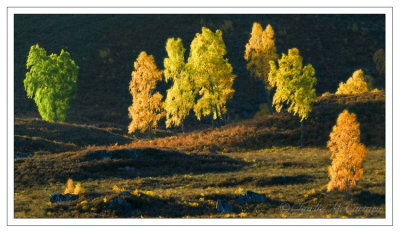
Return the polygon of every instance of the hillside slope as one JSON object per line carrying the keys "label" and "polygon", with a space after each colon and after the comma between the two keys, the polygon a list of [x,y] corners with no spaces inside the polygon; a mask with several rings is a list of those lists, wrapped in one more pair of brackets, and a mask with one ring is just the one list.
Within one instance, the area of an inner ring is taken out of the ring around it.
{"label": "hillside slope", "polygon": [[[26,69],[25,65],[30,45],[38,43],[50,53],[58,53],[65,48],[80,67],[78,82],[78,94],[71,104],[71,109],[67,120],[71,122],[92,124],[96,122],[117,123],[124,126],[128,124],[128,107],[131,103],[128,86],[134,61],[140,52],[144,50],[155,56],[157,67],[163,69],[163,60],[166,55],[165,44],[169,37],[181,37],[188,54],[190,44],[196,33],[200,32],[203,25],[213,30],[222,29],[224,42],[227,48],[227,57],[232,65],[234,74],[238,76],[234,84],[235,93],[233,98],[228,104],[229,113],[233,116],[250,117],[258,110],[259,104],[265,102],[265,96],[262,84],[249,76],[243,56],[245,45],[249,38],[253,22],[259,22],[264,26],[270,23],[275,31],[277,53],[287,52],[289,48],[297,47],[304,59],[305,64],[311,63],[316,68],[317,92],[334,91],[340,82],[346,80],[354,70],[362,68],[375,78],[377,87],[384,87],[384,78],[377,74],[372,58],[374,52],[385,46],[385,15],[280,15],[276,14],[262,15],[23,15],[17,14],[15,18],[14,30],[15,34],[15,71],[14,75],[15,97],[15,115],[21,116],[39,117],[33,100],[27,99],[23,85]],[[160,81],[158,89],[163,95],[169,84]]]}
{"label": "hillside slope", "polygon": [[[277,147],[299,146],[300,131],[298,119],[287,113],[280,113],[237,122],[233,122],[219,128],[208,128],[200,130],[195,130],[185,134],[179,133],[174,136],[176,130],[157,130],[156,139],[152,140],[144,139],[148,135],[127,135],[127,126],[112,125],[88,125],[65,123],[50,123],[34,118],[15,118],[15,138],[15,154],[54,153],[81,150],[88,146],[100,147],[104,149],[116,148],[139,147],[168,148],[186,151],[244,151]],[[313,146],[324,147],[338,115],[344,109],[357,114],[357,119],[360,123],[361,141],[368,146],[385,147],[385,92],[370,93],[354,95],[331,95],[318,98],[309,119],[305,123],[305,146]],[[210,127],[210,125],[204,125],[201,127]]]}
{"label": "hillside slope", "polygon": [[[185,134],[152,140],[136,140],[131,143],[131,147],[141,147],[172,148],[181,150],[196,151],[204,151],[204,150],[229,152],[234,151],[243,151],[276,147],[299,146],[300,140],[300,126],[299,119],[287,113],[282,113],[257,118],[229,124],[217,129],[208,129]],[[309,119],[305,123],[305,146],[313,146],[324,147],[329,138],[329,134],[336,122],[338,116],[345,108],[357,115],[357,120],[360,124],[361,137],[361,141],[368,146],[374,146],[385,147],[385,95],[382,91],[376,93],[368,93],[353,95],[332,95],[320,97],[314,107]]]}

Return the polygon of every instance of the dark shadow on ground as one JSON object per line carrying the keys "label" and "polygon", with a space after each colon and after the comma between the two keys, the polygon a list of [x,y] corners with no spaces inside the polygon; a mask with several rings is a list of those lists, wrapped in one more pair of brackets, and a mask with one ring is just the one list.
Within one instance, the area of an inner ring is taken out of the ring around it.
{"label": "dark shadow on ground", "polygon": [[82,125],[70,123],[53,123],[33,118],[16,118],[14,124],[14,132],[15,136],[14,149],[15,153],[22,153],[42,151],[53,153],[63,152],[90,145],[112,145],[116,143],[122,145],[130,142],[133,140],[124,134],[123,130],[113,127],[102,127],[87,125]]}
{"label": "dark shadow on ground", "polygon": [[262,178],[257,181],[256,185],[260,187],[268,186],[281,185],[289,185],[302,184],[310,182],[315,178],[313,176],[305,175],[297,175],[295,176],[278,176]]}
{"label": "dark shadow on ground", "polygon": [[363,206],[377,206],[384,205],[385,203],[385,195],[383,194],[372,193],[369,191],[363,191],[359,193],[354,195],[353,195],[352,199],[357,203]]}
{"label": "dark shadow on ground", "polygon": [[236,171],[244,167],[247,163],[241,160],[237,160],[220,154],[186,154],[175,151],[152,149],[121,149],[109,151],[100,150],[96,151],[82,151],[47,155],[43,156],[34,156],[27,158],[15,159],[15,184],[25,185],[44,184],[58,182],[64,183],[69,178],[78,181],[88,179],[105,179],[111,177],[115,177],[127,179],[132,179],[136,177],[149,177],[170,176],[176,174],[193,174],[216,173],[232,171]]}
{"label": "dark shadow on ground", "polygon": [[[141,193],[138,195],[132,195],[110,194],[102,195],[94,193],[80,195],[78,200],[70,202],[62,202],[53,204],[52,206],[47,208],[47,210],[53,213],[55,217],[119,217],[126,218],[133,217],[137,218],[142,216],[147,217],[157,217],[180,218],[187,216],[199,216],[209,214],[213,212],[213,208],[205,203],[200,203],[196,206],[185,204],[173,198],[160,198],[156,196],[152,196]],[[83,200],[85,204],[81,204]]]}

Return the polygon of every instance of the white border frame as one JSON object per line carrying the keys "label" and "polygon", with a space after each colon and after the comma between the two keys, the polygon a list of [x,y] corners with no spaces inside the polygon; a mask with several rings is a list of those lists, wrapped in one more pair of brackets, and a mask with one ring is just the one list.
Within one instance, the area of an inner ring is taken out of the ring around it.
{"label": "white border frame", "polygon": [[[16,225],[275,225],[294,225],[298,226],[303,225],[370,225],[384,225],[388,226],[393,225],[393,195],[392,197],[393,185],[392,179],[393,171],[393,137],[393,128],[392,123],[393,105],[392,101],[393,97],[393,59],[393,40],[393,7],[387,7],[291,7],[215,7],[201,7],[197,8],[193,7],[177,7],[171,8],[160,7],[154,8],[142,7],[130,8],[114,7],[110,8],[70,7],[7,7],[7,19],[8,35],[7,33],[8,54],[7,58],[8,64],[7,70],[8,78],[8,162],[8,209],[7,224],[11,226]],[[14,149],[14,66],[14,27],[13,18],[14,14],[27,14],[33,14],[385,14],[386,16],[386,199],[385,206],[386,214],[384,219],[266,219],[14,219],[14,161],[13,157]]]}

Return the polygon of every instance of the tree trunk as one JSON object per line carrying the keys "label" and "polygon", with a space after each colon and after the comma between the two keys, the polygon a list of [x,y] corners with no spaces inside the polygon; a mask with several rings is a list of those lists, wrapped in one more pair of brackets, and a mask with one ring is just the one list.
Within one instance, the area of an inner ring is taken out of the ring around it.
{"label": "tree trunk", "polygon": [[272,106],[271,92],[269,91],[266,88],[264,89],[265,91],[267,101],[267,105],[270,113],[272,115],[274,112],[274,110]]}
{"label": "tree trunk", "polygon": [[302,145],[300,145],[302,149],[304,146],[304,121],[301,121],[301,135],[300,139],[301,143],[300,144]]}
{"label": "tree trunk", "polygon": [[57,112],[57,108],[55,102],[53,104],[54,108],[53,106],[54,112],[54,122],[57,122],[58,121]]}
{"label": "tree trunk", "polygon": [[184,123],[182,119],[181,127],[183,135],[185,133],[184,128]]}
{"label": "tree trunk", "polygon": [[221,125],[221,117],[219,113],[217,107],[216,109],[217,117],[217,121],[218,127],[221,127],[222,123]]}
{"label": "tree trunk", "polygon": [[152,130],[150,125],[148,128],[148,135],[149,139],[152,139]]}

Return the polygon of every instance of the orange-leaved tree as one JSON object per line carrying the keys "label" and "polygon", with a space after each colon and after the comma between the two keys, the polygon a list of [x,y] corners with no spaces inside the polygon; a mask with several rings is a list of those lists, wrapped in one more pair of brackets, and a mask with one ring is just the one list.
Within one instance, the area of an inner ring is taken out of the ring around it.
{"label": "orange-leaved tree", "polygon": [[152,55],[146,55],[148,54],[142,50],[134,64],[134,70],[132,73],[132,79],[129,85],[129,90],[133,97],[133,104],[128,108],[129,112],[129,116],[132,120],[128,127],[128,132],[132,133],[138,130],[143,133],[148,131],[150,138],[152,135],[152,130],[157,127],[157,123],[164,115],[162,103],[162,96],[159,92],[155,92],[157,81],[162,80],[162,71],[158,70]]}
{"label": "orange-leaved tree", "polygon": [[366,81],[365,80],[364,72],[360,69],[354,72],[352,76],[346,82],[346,83],[341,82],[337,90],[336,94],[354,94],[363,93],[368,91],[368,86]]}
{"label": "orange-leaved tree", "polygon": [[278,55],[276,51],[274,35],[274,31],[271,25],[267,25],[264,31],[259,23],[255,22],[253,25],[250,39],[249,40],[245,47],[245,53],[244,57],[247,62],[248,60],[247,66],[246,66],[252,76],[264,82],[268,108],[271,114],[273,113],[272,103],[271,99],[270,94],[272,87],[269,83],[268,79],[268,75],[270,71],[270,61],[275,61],[278,59]]}
{"label": "orange-leaved tree", "polygon": [[331,152],[331,157],[332,163],[328,170],[330,180],[327,187],[327,191],[329,192],[335,189],[345,192],[347,197],[349,197],[349,192],[352,187],[356,185],[356,182],[360,180],[363,174],[362,162],[367,152],[365,146],[360,141],[360,133],[359,124],[356,120],[356,115],[353,113],[349,113],[346,109],[338,116],[336,124],[330,134],[330,139],[327,143],[327,146]]}

